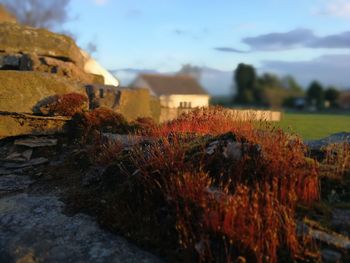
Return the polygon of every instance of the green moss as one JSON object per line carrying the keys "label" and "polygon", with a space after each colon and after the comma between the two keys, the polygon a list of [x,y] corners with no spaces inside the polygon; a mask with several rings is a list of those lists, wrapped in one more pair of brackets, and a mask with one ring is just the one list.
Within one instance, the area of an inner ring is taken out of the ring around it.
{"label": "green moss", "polygon": [[57,57],[65,60],[74,62],[82,66],[84,58],[79,48],[70,37],[60,34],[53,33],[44,29],[38,29],[13,23],[2,23],[0,26],[0,50],[10,53],[33,53],[50,57]]}
{"label": "green moss", "polygon": [[35,112],[35,108],[38,103],[39,102],[53,95],[75,92],[85,94],[85,88],[77,83],[49,74],[34,72],[0,71],[0,111],[14,112],[31,113]]}

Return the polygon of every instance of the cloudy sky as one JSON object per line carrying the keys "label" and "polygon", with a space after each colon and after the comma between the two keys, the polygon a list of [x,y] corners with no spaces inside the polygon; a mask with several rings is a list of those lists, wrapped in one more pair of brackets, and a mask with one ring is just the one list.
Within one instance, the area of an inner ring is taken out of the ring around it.
{"label": "cloudy sky", "polygon": [[108,69],[122,69],[126,68],[154,70],[162,72],[176,72],[182,65],[187,63],[224,72],[232,72],[239,62],[252,63],[260,72],[269,71],[279,74],[293,74],[304,86],[313,79],[318,79],[326,84],[333,84],[350,89],[350,0],[203,0],[71,0],[71,15],[77,18],[64,26],[76,35],[80,45],[85,46],[90,42],[96,43],[98,50],[95,56]]}

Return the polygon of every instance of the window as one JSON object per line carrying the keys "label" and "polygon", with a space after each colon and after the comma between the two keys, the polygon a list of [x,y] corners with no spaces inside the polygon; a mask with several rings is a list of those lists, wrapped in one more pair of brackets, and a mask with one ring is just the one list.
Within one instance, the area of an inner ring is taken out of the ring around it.
{"label": "window", "polygon": [[99,91],[100,98],[104,98],[104,91],[105,90],[101,89]]}
{"label": "window", "polygon": [[191,102],[180,102],[179,107],[182,108],[191,108]]}

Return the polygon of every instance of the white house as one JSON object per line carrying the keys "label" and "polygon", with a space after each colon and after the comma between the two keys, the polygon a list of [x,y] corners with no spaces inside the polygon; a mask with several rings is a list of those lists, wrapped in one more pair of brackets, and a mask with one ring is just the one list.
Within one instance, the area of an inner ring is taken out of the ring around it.
{"label": "white house", "polygon": [[150,90],[151,95],[159,98],[162,107],[173,108],[185,108],[208,107],[209,103],[210,96],[201,86],[196,79],[190,76],[184,75],[171,75],[149,74],[142,74],[131,84],[133,88],[145,88]]}
{"label": "white house", "polygon": [[119,80],[108,71],[95,60],[86,52],[82,50],[81,51],[81,52],[85,59],[84,67],[84,71],[88,73],[90,73],[98,75],[102,75],[104,78],[104,84],[106,85],[110,85],[118,87],[119,85]]}

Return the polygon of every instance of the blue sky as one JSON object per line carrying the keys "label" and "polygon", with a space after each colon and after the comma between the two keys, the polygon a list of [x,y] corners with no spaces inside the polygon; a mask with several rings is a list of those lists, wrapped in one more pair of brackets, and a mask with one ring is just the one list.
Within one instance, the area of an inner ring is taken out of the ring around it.
{"label": "blue sky", "polygon": [[[188,63],[203,67],[207,67],[223,71],[233,71],[239,62],[254,64],[261,71],[271,71],[280,74],[293,73],[303,84],[328,70],[326,64],[332,62],[332,68],[337,70],[333,78],[320,77],[321,81],[332,83],[342,86],[350,85],[349,74],[342,74],[339,81],[339,73],[350,69],[350,64],[344,58],[350,58],[350,0],[207,0],[71,0],[71,16],[77,18],[65,25],[66,29],[72,31],[77,37],[78,42],[83,48],[89,42],[94,42],[99,48],[94,56],[108,69],[134,68],[139,69],[153,69],[162,72],[176,71],[184,64]],[[318,67],[323,63],[319,71],[312,72],[311,68],[316,65]],[[305,71],[310,66],[310,73]]]}

